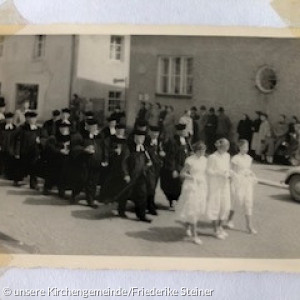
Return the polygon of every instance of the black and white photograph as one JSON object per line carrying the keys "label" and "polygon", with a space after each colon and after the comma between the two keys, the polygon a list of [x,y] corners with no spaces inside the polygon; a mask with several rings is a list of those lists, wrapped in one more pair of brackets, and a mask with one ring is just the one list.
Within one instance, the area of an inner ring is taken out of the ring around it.
{"label": "black and white photograph", "polygon": [[294,38],[189,35],[187,31],[186,35],[120,35],[116,34],[52,35],[14,35],[0,36],[0,254],[71,255],[263,259],[300,259],[300,84],[300,39]]}

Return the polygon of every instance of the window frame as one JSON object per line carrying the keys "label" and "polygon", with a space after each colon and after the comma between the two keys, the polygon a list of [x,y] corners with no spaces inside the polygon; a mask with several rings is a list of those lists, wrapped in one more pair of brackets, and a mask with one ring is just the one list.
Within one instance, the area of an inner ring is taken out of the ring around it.
{"label": "window frame", "polygon": [[[157,79],[156,92],[157,95],[169,97],[187,98],[191,98],[193,95],[193,85],[194,79],[193,68],[194,60],[193,56],[189,55],[159,55],[157,59],[158,59]],[[167,84],[166,91],[164,91],[163,82],[162,76],[166,78]],[[168,61],[167,66],[167,73],[164,65],[163,66],[163,61]],[[189,73],[188,69],[188,65],[190,60],[191,62],[191,68]],[[189,80],[191,83],[191,92],[189,92]],[[179,68],[177,69],[176,63],[179,59]],[[176,92],[176,84],[179,88],[179,92]]]}
{"label": "window frame", "polygon": [[[46,39],[46,35],[35,35],[34,38],[33,55],[33,59],[35,60],[39,60],[44,58],[45,57]],[[38,39],[42,37],[42,40],[40,40]]]}
{"label": "window frame", "polygon": [[[123,56],[124,42],[125,41],[124,36],[118,35],[112,35],[110,36],[109,51],[109,58],[111,61],[120,62],[123,60]],[[120,43],[117,43],[116,39],[118,39],[118,38],[120,39]],[[119,57],[116,56],[119,55]],[[115,38],[115,41],[112,40],[114,40]],[[120,49],[117,49],[118,48]]]}
{"label": "window frame", "polygon": [[[108,94],[107,111],[110,113],[114,111],[115,107],[119,105],[122,108],[120,109],[125,109],[125,102],[124,95],[123,91],[119,90],[110,90],[109,89]],[[118,99],[116,96],[118,93],[120,96]],[[111,97],[111,93],[115,95],[112,97]],[[113,104],[109,103],[112,101],[113,101]]]}
{"label": "window frame", "polygon": [[0,58],[4,56],[4,48],[5,40],[5,36],[0,36]]}

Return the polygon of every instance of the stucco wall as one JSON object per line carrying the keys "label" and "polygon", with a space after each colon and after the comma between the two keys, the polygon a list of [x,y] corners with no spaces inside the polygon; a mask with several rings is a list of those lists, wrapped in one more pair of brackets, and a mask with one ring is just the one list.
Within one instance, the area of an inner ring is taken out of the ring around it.
{"label": "stucco wall", "polygon": [[[278,114],[282,112],[288,115],[300,114],[300,50],[300,41],[295,39],[240,38],[214,37],[200,37],[132,36],[131,41],[131,53],[129,99],[128,105],[129,123],[133,122],[136,111],[139,93],[149,94],[151,101],[159,101],[160,103],[174,106],[178,115],[182,114],[185,109],[194,105],[198,107],[202,105],[218,107],[223,105],[235,123],[240,119],[242,113],[246,112],[253,116],[255,110],[262,110],[270,113],[271,121],[276,120]],[[194,59],[193,69],[194,81],[193,87],[194,91],[191,99],[168,98],[156,95],[157,55],[191,55]],[[259,66],[269,65],[277,71],[278,82],[275,92],[266,95],[258,91],[255,85],[255,76]]]}
{"label": "stucco wall", "polygon": [[71,76],[72,44],[72,36],[60,36],[46,36],[45,55],[42,59],[34,60],[33,55],[34,36],[18,36],[6,37],[5,42],[4,54],[0,59],[0,81],[2,84],[2,93],[5,97],[8,104],[8,109],[13,111],[16,107],[16,83],[31,84],[39,84],[38,107],[38,111],[40,115],[40,119],[45,119],[49,117],[53,109],[65,107],[69,104],[70,80]]}
{"label": "stucco wall", "polygon": [[[105,109],[107,110],[108,91],[122,91],[126,95],[125,90],[129,83],[130,40],[130,36],[124,36],[124,46],[121,61],[110,60],[110,35],[83,35],[76,37],[76,43],[77,61],[75,67],[75,75],[73,83],[73,91],[84,98],[91,98],[104,99],[105,103]],[[114,82],[114,79],[125,80],[122,82]]]}

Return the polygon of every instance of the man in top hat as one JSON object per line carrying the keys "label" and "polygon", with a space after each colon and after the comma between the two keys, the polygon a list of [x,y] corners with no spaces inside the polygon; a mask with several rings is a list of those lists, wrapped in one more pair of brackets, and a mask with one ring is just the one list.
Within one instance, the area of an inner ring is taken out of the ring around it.
{"label": "man in top hat", "polygon": [[216,139],[216,134],[218,123],[218,118],[215,113],[215,109],[214,108],[210,108],[209,111],[205,125],[204,131],[205,133],[205,142],[207,146],[207,152],[209,153],[213,153],[215,149],[215,146],[214,146]]}
{"label": "man in top hat", "polygon": [[84,118],[83,120],[79,122],[78,129],[78,130],[80,134],[85,134],[83,133],[87,130],[88,124],[87,125],[88,120],[90,120],[94,119],[94,113],[92,111],[88,111],[84,113]]}
{"label": "man in top hat", "polygon": [[116,129],[117,121],[115,117],[111,116],[106,120],[108,121],[108,125],[107,126],[103,128],[102,133],[103,137],[111,139],[112,137],[116,135]]}
{"label": "man in top hat", "polygon": [[0,95],[0,121],[1,123],[5,121],[5,111],[6,105],[4,97],[1,97]]}
{"label": "man in top hat", "polygon": [[136,215],[140,221],[147,222],[151,222],[151,220],[146,217],[147,199],[148,194],[147,189],[147,170],[152,164],[151,159],[144,145],[146,133],[144,131],[134,130],[134,141],[129,147],[129,154],[127,158],[123,161],[122,166],[122,172],[124,175],[124,180],[130,187],[130,198],[135,204],[135,209]]}
{"label": "man in top hat", "polygon": [[117,105],[111,115],[114,119],[116,119],[117,124],[124,124],[125,120],[125,112],[121,110],[121,109],[120,105]]}
{"label": "man in top hat", "polygon": [[81,191],[85,191],[87,201],[89,206],[93,208],[98,208],[95,203],[96,189],[99,182],[99,178],[103,170],[108,164],[108,156],[103,137],[99,131],[98,124],[95,119],[87,120],[87,126],[85,131],[81,138],[81,142],[77,143],[71,150],[72,168],[71,166],[72,173],[70,176],[70,184],[72,188],[72,194],[71,203],[76,205],[77,201],[76,198]]}
{"label": "man in top hat", "polygon": [[100,178],[104,179],[103,173],[104,174],[109,162],[109,155],[108,150],[102,135],[101,135],[99,130],[97,121],[94,119],[88,119],[87,122],[87,129],[83,135],[83,142],[84,148],[87,154],[87,179],[85,184],[85,188],[86,198],[89,205],[93,208],[97,208],[97,205],[95,203],[96,189],[99,182]]}
{"label": "man in top hat", "polygon": [[147,176],[148,191],[147,204],[148,212],[153,215],[157,215],[156,207],[155,202],[155,194],[158,181],[160,175],[160,171],[163,164],[163,159],[166,154],[163,149],[162,143],[160,140],[160,128],[157,126],[149,126],[149,138],[145,140],[145,145],[148,152],[150,156],[152,164],[148,169]]}
{"label": "man in top hat", "polygon": [[70,119],[71,111],[69,108],[64,108],[61,110],[61,114],[60,119],[59,118],[56,122],[57,133],[58,131],[58,129],[61,123],[67,124],[70,125],[70,130],[72,131],[74,130],[73,125]]}
{"label": "man in top hat", "polygon": [[192,151],[191,147],[185,133],[186,126],[183,124],[176,124],[176,132],[174,139],[170,139],[165,145],[165,150],[166,154],[163,166],[161,170],[161,187],[170,204],[170,210],[174,210],[174,201],[177,201],[180,195],[181,191],[181,184],[180,173],[184,165],[185,159],[189,156]]}
{"label": "man in top hat", "polygon": [[60,118],[60,111],[58,110],[53,110],[52,113],[52,118],[44,122],[43,129],[45,136],[49,137],[54,135],[57,133],[57,129],[56,127],[57,123],[56,123]]}
{"label": "man in top hat", "polygon": [[116,137],[121,138],[126,138],[126,126],[123,124],[119,124],[117,125],[116,126]]}
{"label": "man in top hat", "polygon": [[14,180],[15,160],[14,156],[15,152],[15,147],[14,140],[17,133],[17,127],[13,124],[13,120],[14,114],[10,112],[6,112],[8,113],[4,113],[5,121],[2,123],[0,123],[0,163],[1,173],[3,173],[6,178],[10,180]]}
{"label": "man in top hat", "polygon": [[224,138],[230,140],[231,138],[232,123],[230,119],[225,113],[225,111],[223,107],[220,107],[218,110],[218,117],[217,115],[218,121],[216,135],[217,133],[217,139]]}
{"label": "man in top hat", "polygon": [[59,193],[60,197],[64,197],[66,187],[65,180],[65,176],[70,150],[71,139],[70,126],[72,125],[65,123],[60,123],[56,135],[52,135],[47,139],[45,147],[44,155],[46,163],[46,167],[44,187],[44,194],[48,195],[53,186],[57,186]]}
{"label": "man in top hat", "polygon": [[37,113],[33,111],[29,111],[25,113],[25,117],[27,118],[28,122],[23,124],[20,128],[20,131],[18,143],[18,152],[17,157],[19,157],[21,165],[21,169],[23,173],[23,177],[30,176],[30,188],[34,190],[37,186],[37,179],[36,174],[40,171],[35,168],[40,157],[41,149],[41,142],[42,132],[41,128],[37,124]]}
{"label": "man in top hat", "polygon": [[100,194],[97,201],[107,203],[118,202],[118,213],[121,218],[127,218],[126,211],[126,207],[127,201],[129,197],[130,187],[124,179],[125,175],[123,172],[123,164],[127,164],[127,160],[130,154],[128,149],[127,142],[125,138],[120,136],[116,136],[112,139],[113,149],[113,153],[111,154],[109,171],[101,188]]}
{"label": "man in top hat", "polygon": [[207,120],[207,113],[206,106],[202,105],[200,108],[199,115],[198,113],[198,118],[195,122],[197,123],[196,130],[194,133],[194,138],[193,143],[200,141],[200,140],[204,142],[205,140],[205,127]]}
{"label": "man in top hat", "polygon": [[258,152],[259,144],[259,134],[258,134],[261,123],[261,117],[260,117],[262,112],[260,111],[255,111],[256,117],[252,123],[252,130],[253,136],[252,134],[251,148],[251,152],[252,156],[256,159],[258,158],[256,154]]}

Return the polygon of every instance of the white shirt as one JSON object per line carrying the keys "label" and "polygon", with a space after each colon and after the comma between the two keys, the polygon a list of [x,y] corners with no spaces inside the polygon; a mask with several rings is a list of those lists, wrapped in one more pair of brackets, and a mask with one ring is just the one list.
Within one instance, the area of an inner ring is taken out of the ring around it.
{"label": "white shirt", "polygon": [[69,120],[65,119],[66,120],[62,120],[63,125],[64,124],[66,124],[70,125],[71,124]]}
{"label": "white shirt", "polygon": [[111,135],[115,135],[116,133],[116,129],[113,127],[111,127],[109,128],[110,132]]}
{"label": "white shirt", "polygon": [[31,130],[36,130],[37,128],[37,126],[33,124],[31,124],[30,127]]}
{"label": "white shirt", "polygon": [[136,147],[136,152],[144,152],[145,150],[144,145],[140,144],[137,144]]}
{"label": "white shirt", "polygon": [[13,130],[14,126],[13,128],[13,124],[6,124],[5,126],[5,130]]}
{"label": "white shirt", "polygon": [[2,113],[0,113],[0,120],[4,120],[5,118],[4,114]]}
{"label": "white shirt", "polygon": [[158,140],[156,139],[152,139],[150,143],[151,146],[157,146],[158,144]]}
{"label": "white shirt", "polygon": [[180,136],[180,144],[182,145],[186,145],[186,141],[185,137]]}

